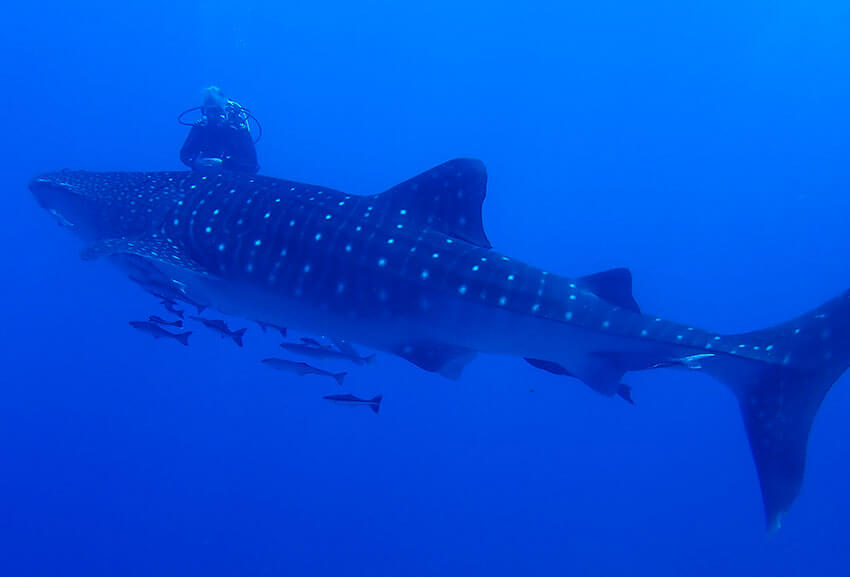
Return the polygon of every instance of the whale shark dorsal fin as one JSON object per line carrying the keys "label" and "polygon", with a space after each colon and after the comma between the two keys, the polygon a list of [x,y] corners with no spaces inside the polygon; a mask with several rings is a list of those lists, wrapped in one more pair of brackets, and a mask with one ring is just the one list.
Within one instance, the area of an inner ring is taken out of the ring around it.
{"label": "whale shark dorsal fin", "polygon": [[98,241],[84,248],[81,253],[81,258],[85,260],[93,260],[99,258],[123,254],[130,254],[171,266],[189,270],[197,274],[206,276],[210,274],[208,270],[196,262],[190,257],[176,244],[167,240],[152,238],[137,239],[131,238],[117,238]]}
{"label": "whale shark dorsal fin", "polygon": [[602,299],[620,307],[640,313],[640,308],[632,293],[632,275],[628,268],[616,268],[609,270],[585,276],[578,279],[579,283]]}
{"label": "whale shark dorsal fin", "polygon": [[481,161],[473,159],[454,159],[431,169],[393,187],[375,197],[375,210],[380,212],[384,222],[397,226],[412,226],[422,230],[433,230],[484,248],[492,247],[484,231],[482,219],[482,205],[486,194],[487,174],[485,166]]}

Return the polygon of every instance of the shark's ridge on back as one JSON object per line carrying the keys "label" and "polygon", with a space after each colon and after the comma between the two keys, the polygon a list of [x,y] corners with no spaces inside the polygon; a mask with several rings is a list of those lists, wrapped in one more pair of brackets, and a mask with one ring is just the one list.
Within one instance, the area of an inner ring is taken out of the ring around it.
{"label": "shark's ridge on back", "polygon": [[36,178],[30,185],[39,202],[91,244],[83,253],[86,258],[109,257],[124,267],[130,259],[141,259],[179,287],[189,299],[226,313],[336,337],[399,355],[424,369],[456,379],[478,352],[518,355],[542,370],[576,377],[605,395],[623,394],[622,376],[629,371],[666,367],[705,371],[726,383],[738,397],[759,474],[769,527],[776,528],[798,493],[802,480],[808,432],[822,398],[850,363],[850,298],[845,294],[792,321],[770,329],[738,335],[722,335],[643,314],[633,296],[631,274],[622,268],[578,278],[564,277],[521,262],[493,250],[484,230],[481,214],[488,179],[482,162],[457,158],[376,195],[357,196],[324,187],[261,176],[175,172],[149,173],[55,173]]}

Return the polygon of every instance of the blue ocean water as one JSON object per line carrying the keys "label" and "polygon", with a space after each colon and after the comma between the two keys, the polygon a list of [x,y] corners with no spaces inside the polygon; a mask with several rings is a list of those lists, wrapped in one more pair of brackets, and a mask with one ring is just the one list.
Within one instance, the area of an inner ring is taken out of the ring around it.
{"label": "blue ocean water", "polygon": [[51,169],[179,170],[178,150],[186,133],[174,117],[198,101],[201,87],[217,83],[260,117],[265,133],[258,147],[263,173],[364,194],[378,192],[452,157],[480,157],[490,170],[484,225],[495,248],[526,261],[571,276],[627,265],[634,274],[636,300],[652,314],[727,333],[765,327],[804,312],[850,287],[847,259],[850,204],[850,5],[840,2],[592,3],[396,2],[103,2],[19,4],[5,8],[2,29],[4,104],[2,245],[3,255],[0,426],[0,575],[336,575],[848,575],[850,383],[845,375],[827,397],[812,430],[804,488],[778,535],[766,534],[758,483],[734,396],[710,377],[667,370],[630,374],[636,405],[601,397],[577,381],[536,371],[518,359],[480,356],[455,383],[387,355],[348,376],[352,393],[385,395],[381,414],[343,409],[320,399],[333,390],[320,381],[271,372],[257,361],[275,350],[278,342],[250,324],[244,350],[198,329],[189,348],[139,335],[126,322],[158,311],[155,302],[104,262],[80,262],[79,245],[35,204],[25,185],[34,174]]}

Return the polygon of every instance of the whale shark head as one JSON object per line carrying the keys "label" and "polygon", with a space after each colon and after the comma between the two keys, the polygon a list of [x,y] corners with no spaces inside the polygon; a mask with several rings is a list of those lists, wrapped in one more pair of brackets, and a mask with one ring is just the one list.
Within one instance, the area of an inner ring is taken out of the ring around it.
{"label": "whale shark head", "polygon": [[39,205],[47,211],[63,226],[69,227],[74,234],[87,241],[143,235],[153,226],[158,226],[162,215],[162,208],[176,197],[176,187],[182,173],[135,173],[71,171],[66,170],[39,175],[30,181],[29,188]]}
{"label": "whale shark head", "polygon": [[79,177],[79,173],[66,171],[44,174],[32,179],[29,184],[29,188],[39,205],[51,214],[61,226],[72,228],[73,232],[86,240],[97,238],[97,216],[100,211],[98,199]]}

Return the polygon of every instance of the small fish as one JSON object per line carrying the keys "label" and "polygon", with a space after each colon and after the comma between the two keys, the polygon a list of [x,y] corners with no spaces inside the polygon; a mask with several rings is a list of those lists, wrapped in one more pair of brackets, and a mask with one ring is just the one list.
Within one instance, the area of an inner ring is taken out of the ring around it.
{"label": "small fish", "polygon": [[285,342],[280,345],[284,349],[296,354],[322,360],[346,360],[358,365],[372,364],[375,358],[374,354],[364,357],[359,356],[355,351],[354,356],[323,345],[316,346],[299,343],[289,343]]}
{"label": "small fish", "polygon": [[184,317],[184,310],[175,308],[175,302],[167,300],[162,300],[160,304],[162,304],[167,311],[177,316],[181,319],[185,318]]}
{"label": "small fish", "polygon": [[196,309],[198,314],[201,314],[207,307],[195,301],[183,293],[178,291],[175,295],[176,299],[192,306]]}
{"label": "small fish", "polygon": [[375,414],[379,413],[382,395],[377,395],[370,399],[364,399],[351,394],[333,394],[324,396],[323,398],[336,403],[354,405],[360,404],[367,405]]}
{"label": "small fish", "polygon": [[339,351],[351,357],[359,357],[359,355],[355,348],[347,341],[342,339],[332,339],[334,344]]}
{"label": "small fish", "polygon": [[207,307],[195,301],[185,294],[176,281],[154,278],[148,275],[139,276],[130,274],[129,279],[138,284],[147,292],[153,296],[169,303],[173,306],[179,301],[191,305],[197,309],[198,314],[202,313]]}
{"label": "small fish", "polygon": [[256,323],[261,329],[266,334],[267,329],[271,328],[279,331],[282,337],[286,339],[287,333],[287,328],[272,324],[259,321],[255,321]]}
{"label": "small fish", "polygon": [[303,344],[313,346],[319,348],[330,348],[329,345],[324,344],[313,338],[309,337],[303,337],[300,339]]}
{"label": "small fish", "polygon": [[151,322],[145,321],[130,321],[129,324],[134,328],[150,335],[156,339],[169,338],[176,340],[185,346],[188,346],[188,338],[192,333],[190,331],[179,333],[172,333],[164,329],[160,326]]}
{"label": "small fish", "polygon": [[149,321],[156,324],[161,325],[171,326],[179,328],[183,328],[183,321],[181,320],[168,321],[159,317],[155,315],[149,315]]}
{"label": "small fish", "polygon": [[148,293],[156,298],[160,299],[161,304],[167,304],[172,306],[176,306],[177,301],[172,298],[164,293],[160,291],[152,290],[147,290]]}
{"label": "small fish", "polygon": [[331,377],[341,386],[343,384],[343,380],[347,373],[343,372],[339,373],[332,373],[312,366],[303,362],[295,362],[283,359],[275,358],[262,359],[262,363],[277,370],[292,372],[299,376],[312,374]]}
{"label": "small fish", "polygon": [[189,318],[197,321],[216,332],[223,338],[228,337],[232,339],[239,347],[243,347],[243,341],[242,339],[247,329],[245,328],[234,331],[231,331],[224,321],[216,319],[208,319],[201,317],[190,315]]}

